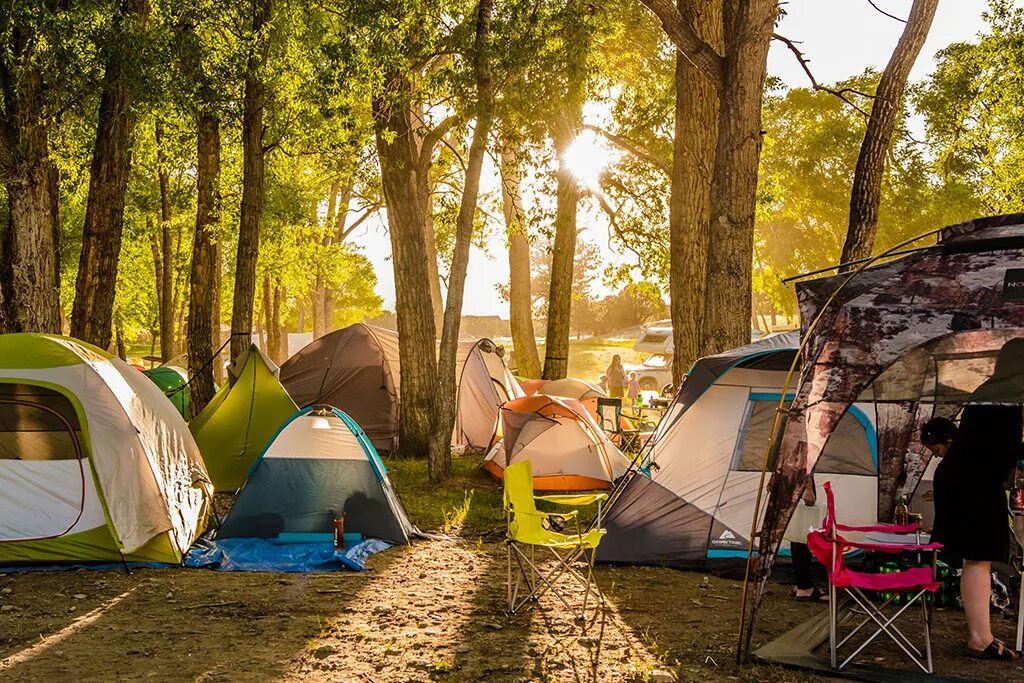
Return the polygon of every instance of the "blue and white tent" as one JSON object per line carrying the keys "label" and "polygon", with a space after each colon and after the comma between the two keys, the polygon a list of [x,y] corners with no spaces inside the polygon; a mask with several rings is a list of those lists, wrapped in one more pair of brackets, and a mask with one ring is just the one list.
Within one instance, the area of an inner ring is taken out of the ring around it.
{"label": "blue and white tent", "polygon": [[335,517],[344,512],[345,531],[397,543],[407,543],[414,529],[390,483],[384,464],[366,435],[348,415],[334,408],[307,407],[294,414],[281,428],[251,469],[247,481],[221,527],[217,538],[239,537],[276,538],[283,534],[320,534],[332,532]]}
{"label": "blue and white tent", "polygon": [[[767,337],[743,347],[697,360],[659,426],[649,453],[650,475],[638,474],[630,480],[603,520],[607,533],[598,551],[598,561],[683,566],[703,565],[709,561],[745,558],[766,446],[787,375],[800,343],[796,332]],[[876,524],[878,464],[875,410],[870,403],[854,403],[836,427],[815,469],[817,487],[830,480],[837,494],[837,507],[850,524]]]}

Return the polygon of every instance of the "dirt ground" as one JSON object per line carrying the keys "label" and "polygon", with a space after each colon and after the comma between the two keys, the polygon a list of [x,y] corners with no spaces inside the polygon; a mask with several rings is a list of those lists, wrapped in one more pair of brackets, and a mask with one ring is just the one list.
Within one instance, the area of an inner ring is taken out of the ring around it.
{"label": "dirt ground", "polygon": [[[643,681],[659,671],[671,672],[679,681],[819,681],[811,674],[758,665],[737,668],[733,661],[738,621],[739,583],[702,573],[638,567],[601,567],[597,576],[606,596],[604,615],[582,637],[564,607],[546,595],[537,608],[513,617],[504,616],[506,558],[501,544],[466,541],[419,541],[410,547],[392,548],[371,559],[372,571],[310,575],[234,573],[192,570],[81,571],[0,575],[0,681],[86,680],[387,682],[430,681]],[[961,655],[962,613],[942,610],[936,614],[936,666],[938,673],[985,681],[1024,680],[1024,666],[965,660]],[[821,606],[791,602],[786,585],[776,584],[767,598],[758,640],[762,642],[812,615]],[[896,665],[894,653],[881,647],[866,660]],[[997,618],[998,634],[1009,640],[1013,625]]]}

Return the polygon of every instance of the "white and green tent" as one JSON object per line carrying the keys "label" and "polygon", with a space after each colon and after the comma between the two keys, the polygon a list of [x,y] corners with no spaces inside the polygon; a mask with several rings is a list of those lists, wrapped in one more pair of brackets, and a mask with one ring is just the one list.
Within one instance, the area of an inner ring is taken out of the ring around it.
{"label": "white and green tent", "polygon": [[199,451],[182,417],[156,386],[140,372],[97,348],[69,338],[37,334],[0,334],[0,564],[15,562],[146,561],[177,562],[203,529],[212,490]]}

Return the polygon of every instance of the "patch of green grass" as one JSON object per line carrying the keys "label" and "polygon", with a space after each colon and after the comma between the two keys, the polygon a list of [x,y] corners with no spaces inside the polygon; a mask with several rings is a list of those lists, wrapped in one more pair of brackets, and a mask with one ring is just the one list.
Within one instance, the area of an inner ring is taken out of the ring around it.
{"label": "patch of green grass", "polygon": [[466,536],[498,537],[504,533],[505,521],[502,506],[502,486],[480,468],[481,457],[477,455],[453,456],[450,478],[441,486],[430,483],[425,459],[388,459],[387,464],[391,479],[413,523],[422,529]]}
{"label": "patch of green grass", "polygon": [[568,372],[569,376],[596,383],[611,361],[613,355],[617,354],[621,356],[624,363],[639,363],[646,355],[632,351],[634,341],[630,340],[616,340],[584,339],[570,341],[569,352],[569,365]]}

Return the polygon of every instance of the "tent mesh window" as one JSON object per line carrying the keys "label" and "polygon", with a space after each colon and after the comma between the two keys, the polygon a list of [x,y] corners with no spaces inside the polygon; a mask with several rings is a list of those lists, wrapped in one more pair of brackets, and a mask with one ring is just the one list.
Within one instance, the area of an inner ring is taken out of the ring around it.
{"label": "tent mesh window", "polygon": [[[815,471],[820,473],[874,476],[878,471],[864,425],[852,414],[848,412],[843,417],[826,444],[824,451],[816,464]],[[768,442],[777,405],[777,400],[750,400],[747,406],[747,411],[736,446],[733,470],[761,472],[764,456],[764,450]],[[777,452],[772,452],[769,470],[774,469]],[[784,421],[779,427],[780,435],[784,426]]]}
{"label": "tent mesh window", "polygon": [[66,396],[48,388],[26,384],[0,383],[0,460],[73,460],[82,458],[81,444],[81,428],[76,410]]}

